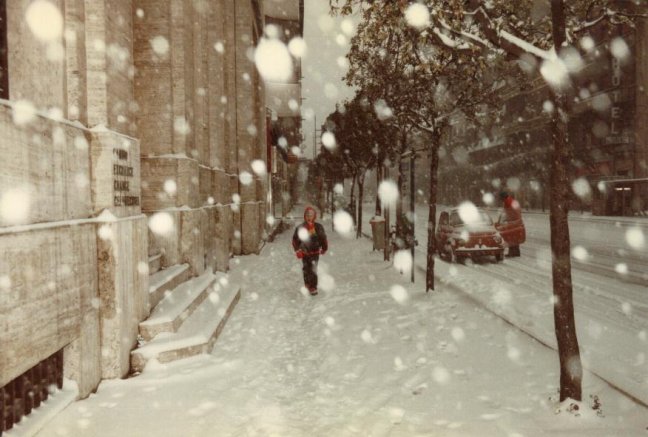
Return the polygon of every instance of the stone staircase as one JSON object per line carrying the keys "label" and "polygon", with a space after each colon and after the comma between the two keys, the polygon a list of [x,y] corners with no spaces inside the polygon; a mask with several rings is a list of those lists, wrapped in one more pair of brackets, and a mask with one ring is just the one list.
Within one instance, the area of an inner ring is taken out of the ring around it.
{"label": "stone staircase", "polygon": [[239,298],[241,290],[239,285],[230,283],[224,273],[215,273],[207,272],[197,277],[189,278],[190,273],[189,266],[185,264],[172,266],[159,271],[159,262],[153,255],[149,260],[150,278],[149,297],[153,308],[148,319],[140,323],[139,332],[142,339],[140,346],[131,352],[131,372],[141,372],[149,360],[156,359],[160,364],[203,353],[209,353]]}

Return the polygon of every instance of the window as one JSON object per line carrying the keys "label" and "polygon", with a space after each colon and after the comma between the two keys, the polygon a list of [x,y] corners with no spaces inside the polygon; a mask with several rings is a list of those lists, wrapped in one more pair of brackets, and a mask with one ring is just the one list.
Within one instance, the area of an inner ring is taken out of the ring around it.
{"label": "window", "polygon": [[451,226],[458,226],[463,225],[463,222],[460,217],[458,213],[459,212],[453,211],[450,216],[450,217],[449,221]]}
{"label": "window", "polygon": [[0,98],[9,99],[8,61],[8,50],[7,35],[8,31],[7,20],[7,15],[6,0],[0,0]]}
{"label": "window", "polygon": [[449,221],[449,217],[448,212],[443,211],[440,215],[439,221],[439,225],[447,226]]}

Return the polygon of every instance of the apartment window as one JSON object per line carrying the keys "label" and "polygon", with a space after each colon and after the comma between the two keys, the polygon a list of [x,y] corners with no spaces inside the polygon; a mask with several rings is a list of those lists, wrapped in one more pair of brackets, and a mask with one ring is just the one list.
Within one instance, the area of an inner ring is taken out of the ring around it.
{"label": "apartment window", "polygon": [[8,31],[7,20],[7,0],[0,0],[0,98],[7,99],[9,98],[9,89],[8,66],[8,50],[7,35]]}

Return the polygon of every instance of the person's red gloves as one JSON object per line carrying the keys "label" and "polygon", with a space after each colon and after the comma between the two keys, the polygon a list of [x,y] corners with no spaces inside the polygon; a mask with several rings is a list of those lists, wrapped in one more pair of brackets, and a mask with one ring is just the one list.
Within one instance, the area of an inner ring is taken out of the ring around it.
{"label": "person's red gloves", "polygon": [[296,250],[296,255],[298,259],[302,259],[304,256],[304,252],[302,250],[298,250],[297,252]]}
{"label": "person's red gloves", "polygon": [[322,249],[320,249],[319,252],[322,256],[323,255],[326,253],[326,250]]}

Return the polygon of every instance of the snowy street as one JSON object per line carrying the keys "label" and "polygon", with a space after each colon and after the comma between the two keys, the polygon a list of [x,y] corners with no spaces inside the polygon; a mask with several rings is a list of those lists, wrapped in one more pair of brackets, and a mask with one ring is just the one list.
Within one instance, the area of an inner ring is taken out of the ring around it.
{"label": "snowy street", "polygon": [[[469,1],[271,0],[0,0],[0,239],[0,437],[313,436],[648,437],[648,0],[473,0]],[[428,270],[427,238],[442,250],[430,254]],[[439,205],[430,224],[427,203]]]}
{"label": "snowy street", "polygon": [[[369,239],[344,239],[331,230],[331,221],[324,221],[332,249],[320,260],[320,295],[312,297],[301,292],[301,266],[290,247],[291,230],[283,233],[258,256],[235,258],[229,280],[243,284],[242,297],[211,354],[163,365],[151,363],[141,375],[132,379],[102,382],[97,393],[66,408],[38,436],[179,436],[303,436],[381,436],[440,435],[521,436],[556,435],[573,436],[646,435],[648,411],[586,371],[584,380],[582,416],[557,411],[558,355],[443,283],[435,293],[424,294],[420,273],[414,286],[382,259],[382,253],[372,252]],[[457,283],[471,267],[452,266],[439,262],[439,274]],[[589,408],[591,394],[602,401],[602,418]],[[517,301],[517,295],[501,289],[502,303]]]}
{"label": "snowy street", "polygon": [[[627,393],[648,404],[648,371],[646,367],[648,352],[648,295],[646,291],[646,250],[633,250],[625,240],[628,229],[641,228],[645,231],[647,224],[639,219],[589,218],[576,216],[570,220],[572,249],[580,246],[585,252],[579,259],[573,256],[572,269],[577,328],[584,365]],[[442,282],[459,288],[481,304],[551,347],[556,347],[553,316],[548,214],[526,212],[523,216],[527,230],[527,242],[521,246],[521,258],[506,258],[502,265],[488,259],[465,265],[447,263],[436,257],[435,272]],[[420,205],[417,209],[416,235],[419,242],[416,263],[420,268],[425,269],[427,208]],[[616,273],[616,264],[628,264],[630,273]],[[373,211],[370,205],[365,205],[364,214],[368,217],[366,227]],[[494,210],[489,213],[496,220],[497,214]],[[594,267],[595,261],[602,264]]]}

